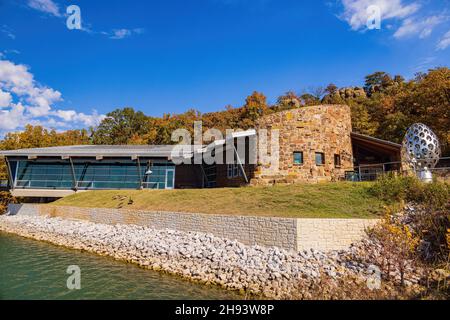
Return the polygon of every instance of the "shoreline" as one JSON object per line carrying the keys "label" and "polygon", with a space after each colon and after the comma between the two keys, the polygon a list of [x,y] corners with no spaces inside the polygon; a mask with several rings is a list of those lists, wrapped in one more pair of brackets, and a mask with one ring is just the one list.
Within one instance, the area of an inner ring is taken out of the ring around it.
{"label": "shoreline", "polygon": [[105,225],[84,221],[45,217],[15,216],[0,216],[0,231],[77,250],[88,252],[135,264],[143,268],[174,275],[186,280],[205,285],[213,285],[254,297],[278,299],[286,299],[309,298],[303,291],[320,282],[323,276],[332,281],[338,281],[346,276],[363,277],[364,266],[350,266],[342,260],[345,252],[333,252],[325,254],[315,250],[296,252],[283,250],[275,247],[247,246],[238,242],[206,234],[168,230],[157,230],[146,227],[131,225]]}
{"label": "shoreline", "polygon": [[250,295],[245,292],[241,292],[221,286],[217,284],[211,283],[205,283],[200,280],[195,280],[191,278],[187,278],[182,275],[171,273],[162,269],[157,270],[135,263],[122,259],[115,258],[110,255],[98,253],[84,249],[79,249],[75,248],[65,245],[61,244],[57,244],[48,240],[38,239],[32,236],[28,235],[23,235],[16,233],[8,231],[3,230],[0,225],[0,234],[2,233],[7,236],[12,237],[17,237],[23,239],[40,242],[48,245],[67,250],[72,251],[78,251],[79,253],[83,253],[93,255],[104,258],[111,259],[118,262],[126,264],[130,264],[144,270],[150,271],[154,271],[169,276],[177,278],[182,281],[184,281],[195,284],[198,284],[209,287],[215,287],[221,290],[226,290],[241,295],[243,299],[262,298],[255,295]]}

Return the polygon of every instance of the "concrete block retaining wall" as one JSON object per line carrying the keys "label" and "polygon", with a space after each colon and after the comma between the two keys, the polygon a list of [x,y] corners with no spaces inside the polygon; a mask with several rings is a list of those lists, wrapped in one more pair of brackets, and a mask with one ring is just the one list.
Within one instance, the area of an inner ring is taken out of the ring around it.
{"label": "concrete block retaining wall", "polygon": [[312,248],[324,251],[349,248],[348,247],[353,243],[361,239],[365,236],[365,230],[370,227],[374,226],[379,220],[375,219],[297,219],[297,250],[300,250]]}
{"label": "concrete block retaining wall", "polygon": [[212,234],[219,237],[234,239],[248,245],[275,246],[290,250],[299,250],[313,248],[319,250],[325,250],[344,249],[354,242],[359,240],[363,237],[365,228],[375,224],[378,220],[366,219],[304,219],[223,215],[165,212],[151,212],[135,210],[96,208],[65,207],[48,205],[26,204],[9,204],[9,214],[34,215],[45,215],[62,218],[87,220],[98,223],[109,224],[131,224],[147,226],[157,229],[171,229],[188,232],[192,231]]}

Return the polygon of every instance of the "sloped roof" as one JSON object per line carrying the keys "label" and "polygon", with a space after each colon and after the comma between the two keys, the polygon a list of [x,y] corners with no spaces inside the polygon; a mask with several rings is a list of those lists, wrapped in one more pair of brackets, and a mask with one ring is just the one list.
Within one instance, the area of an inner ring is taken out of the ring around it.
{"label": "sloped roof", "polygon": [[[0,155],[5,156],[65,156],[90,157],[94,156],[117,157],[133,156],[148,157],[172,157],[175,146],[169,145],[75,145],[73,146],[65,146],[11,150],[0,151]],[[187,146],[184,150],[182,155],[176,153],[177,156],[185,156],[186,153],[191,154],[194,148],[193,146]]]}
{"label": "sloped roof", "polygon": [[378,145],[400,150],[402,147],[402,145],[389,141],[358,133],[352,132],[351,135],[352,138],[361,141],[376,144]]}

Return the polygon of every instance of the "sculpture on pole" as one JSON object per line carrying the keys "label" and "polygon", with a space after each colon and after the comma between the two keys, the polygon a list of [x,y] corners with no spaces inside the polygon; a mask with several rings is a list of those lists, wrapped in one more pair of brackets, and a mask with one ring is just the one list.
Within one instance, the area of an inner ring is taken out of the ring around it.
{"label": "sculpture on pole", "polygon": [[434,168],[437,164],[441,155],[441,151],[439,141],[435,133],[427,126],[421,123],[415,123],[407,131],[404,138],[402,146],[402,157],[413,170],[415,171],[419,178],[425,182],[432,182],[432,175],[430,169]]}

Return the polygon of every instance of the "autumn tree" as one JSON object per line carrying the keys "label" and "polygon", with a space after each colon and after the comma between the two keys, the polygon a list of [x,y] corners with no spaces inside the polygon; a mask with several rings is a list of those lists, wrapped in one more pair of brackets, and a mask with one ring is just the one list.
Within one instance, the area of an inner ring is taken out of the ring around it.
{"label": "autumn tree", "polygon": [[239,128],[244,129],[253,128],[256,122],[261,116],[275,112],[306,106],[325,104],[345,104],[350,105],[353,131],[400,143],[408,127],[415,122],[421,122],[431,127],[439,137],[444,155],[450,155],[450,69],[445,66],[417,74],[414,79],[406,80],[400,75],[392,76],[385,72],[379,71],[365,77],[364,90],[358,87],[349,87],[339,88],[332,83],[325,87],[311,87],[299,96],[291,91],[279,97],[275,105],[269,105],[264,94],[256,91],[246,98],[244,105],[237,107],[227,106],[225,110],[203,114],[193,108],[181,114],[166,114],[162,117],[149,117],[130,108],[118,109],[110,113],[92,133],[85,130],[72,130],[61,132],[37,126],[27,126],[23,132],[9,133],[0,142],[0,149],[14,149],[90,143],[101,144],[172,144],[171,137],[173,131],[180,128],[188,129],[192,135],[194,121],[203,121],[203,131],[213,127],[225,134],[225,130]]}
{"label": "autumn tree", "polygon": [[7,133],[3,140],[0,140],[0,150],[10,150],[28,148],[37,148],[68,145],[76,145],[91,144],[90,135],[86,129],[76,130],[71,130],[59,132],[53,129],[47,129],[41,126],[26,125],[24,131]]}
{"label": "autumn tree", "polygon": [[[37,126],[27,125],[23,131],[7,133],[5,137],[0,142],[0,150],[11,150],[27,148],[37,148],[58,146],[71,145],[82,145],[91,143],[90,135],[87,130],[83,129],[79,130],[71,130],[59,132],[53,129],[47,129],[41,126]],[[5,162],[0,159],[0,180],[7,178],[7,172]]]}
{"label": "autumn tree", "polygon": [[331,83],[325,89],[325,95],[322,99],[321,103],[324,104],[344,104],[345,102],[343,98],[340,95],[338,87],[335,84]]}
{"label": "autumn tree", "polygon": [[242,129],[246,129],[254,127],[256,120],[268,112],[268,107],[265,95],[256,91],[251,95],[246,98],[246,102],[242,109],[241,116],[241,123]]}
{"label": "autumn tree", "polygon": [[277,103],[274,107],[274,108],[276,112],[281,111],[293,109],[301,107],[301,99],[294,92],[290,91],[285,94],[279,97],[277,101]]}
{"label": "autumn tree", "polygon": [[422,122],[432,128],[438,136],[442,145],[442,149],[445,154],[450,154],[450,69],[446,67],[439,67],[441,68],[431,69],[427,74],[419,76],[409,84],[407,92],[402,92],[396,96],[397,100],[396,110],[400,111],[408,118],[410,123],[417,122]]}

